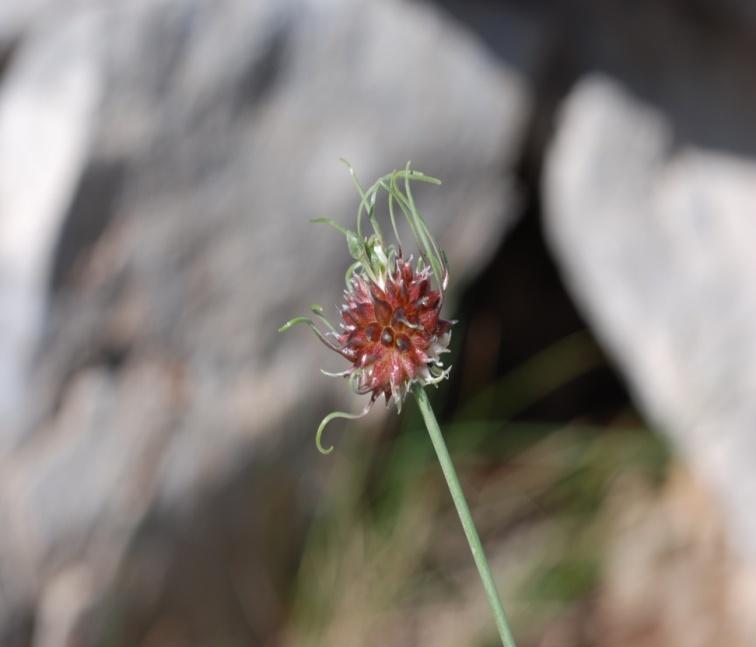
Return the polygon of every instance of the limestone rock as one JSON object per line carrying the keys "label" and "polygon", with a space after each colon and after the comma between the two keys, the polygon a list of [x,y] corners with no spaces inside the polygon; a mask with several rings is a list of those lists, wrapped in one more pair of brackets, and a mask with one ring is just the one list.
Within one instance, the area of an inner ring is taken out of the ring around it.
{"label": "limestone rock", "polygon": [[753,251],[756,240],[756,161],[747,157],[675,140],[674,115],[631,96],[619,83],[595,76],[582,81],[565,103],[555,141],[549,154],[544,184],[548,237],[574,295],[632,387],[638,402],[660,429],[669,433],[681,453],[714,489],[727,509],[733,537],[750,559],[756,558],[756,524],[750,511],[756,504],[756,480],[751,461],[756,452],[756,328],[756,256]]}

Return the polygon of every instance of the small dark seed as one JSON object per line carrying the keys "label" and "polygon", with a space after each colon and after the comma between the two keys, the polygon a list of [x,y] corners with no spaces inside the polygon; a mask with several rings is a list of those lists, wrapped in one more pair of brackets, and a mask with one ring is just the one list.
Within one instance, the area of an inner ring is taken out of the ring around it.
{"label": "small dark seed", "polygon": [[375,323],[370,323],[365,329],[365,333],[368,339],[373,342],[377,341],[379,337],[380,333],[380,327]]}
{"label": "small dark seed", "polygon": [[381,335],[381,341],[384,345],[389,346],[393,345],[394,339],[394,333],[392,329],[388,327],[385,327]]}

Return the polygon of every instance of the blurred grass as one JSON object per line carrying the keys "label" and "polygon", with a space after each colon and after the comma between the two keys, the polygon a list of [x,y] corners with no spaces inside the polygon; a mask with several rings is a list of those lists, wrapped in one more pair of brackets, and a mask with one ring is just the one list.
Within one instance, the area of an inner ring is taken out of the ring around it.
{"label": "blurred grass", "polygon": [[[572,613],[580,625],[580,610],[588,607],[600,581],[605,533],[603,510],[606,497],[618,478],[631,474],[658,487],[666,474],[668,451],[661,438],[644,427],[632,410],[618,412],[607,425],[576,419],[564,425],[517,419],[521,413],[566,384],[603,365],[603,357],[586,332],[579,332],[563,339],[465,400],[442,426],[466,492],[521,647],[538,644],[546,626]],[[292,596],[292,611],[284,643],[293,647],[377,645],[485,646],[497,644],[474,567],[414,402],[402,416],[398,432],[390,437],[363,429],[342,435],[329,482],[307,539]],[[591,644],[579,627],[564,646]],[[442,388],[433,397],[442,401],[446,397]]]}

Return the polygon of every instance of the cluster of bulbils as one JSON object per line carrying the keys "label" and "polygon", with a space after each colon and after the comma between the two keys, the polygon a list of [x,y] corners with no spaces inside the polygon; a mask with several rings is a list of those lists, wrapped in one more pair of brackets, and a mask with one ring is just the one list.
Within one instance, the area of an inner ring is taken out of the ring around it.
{"label": "cluster of bulbils", "polygon": [[[329,329],[323,333],[311,318],[299,317],[288,322],[280,330],[302,323],[309,325],[326,345],[349,361],[352,366],[341,372],[324,374],[348,379],[356,393],[371,396],[363,412],[355,415],[335,411],[322,421],[316,437],[318,448],[326,454],[333,448],[323,449],[320,439],[327,422],[337,417],[354,418],[364,415],[382,394],[387,404],[393,399],[399,411],[412,385],[436,384],[447,377],[450,369],[444,368],[441,357],[448,349],[453,322],[442,319],[440,315],[448,279],[446,259],[431,236],[414,203],[410,186],[411,180],[439,184],[435,179],[413,170],[407,165],[403,171],[396,171],[381,178],[365,192],[349,167],[362,199],[357,217],[357,232],[350,231],[327,219],[314,220],[333,225],[346,236],[349,249],[354,261],[347,272],[343,304],[340,309],[341,322],[338,329],[331,325],[320,306],[312,306],[313,313]],[[418,261],[403,256],[394,214],[394,203],[400,208],[420,249]],[[392,227],[399,246],[386,244],[375,216],[376,195],[382,190],[387,192]],[[373,228],[373,234],[366,236],[362,234],[361,219],[364,213]]]}
{"label": "cluster of bulbils", "polygon": [[437,382],[446,375],[440,358],[449,345],[451,322],[439,318],[443,299],[441,290],[432,288],[432,269],[421,261],[417,270],[412,267],[412,261],[399,256],[394,259],[394,267],[387,272],[384,285],[380,285],[363,276],[355,275],[348,290],[344,292],[345,302],[341,309],[341,332],[337,337],[338,344],[337,351],[352,363],[352,367],[345,372],[344,376],[354,376],[355,391],[360,394],[371,393],[371,403],[383,394],[387,403],[393,398],[399,410],[411,384],[417,382],[423,385]]}

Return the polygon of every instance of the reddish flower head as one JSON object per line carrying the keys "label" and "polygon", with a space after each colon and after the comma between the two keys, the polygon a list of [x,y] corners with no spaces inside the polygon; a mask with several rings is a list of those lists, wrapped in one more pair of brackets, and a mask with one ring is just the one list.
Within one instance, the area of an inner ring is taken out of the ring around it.
{"label": "reddish flower head", "polygon": [[439,318],[443,294],[431,286],[431,269],[423,263],[417,272],[413,268],[410,261],[397,257],[393,271],[387,272],[384,289],[369,279],[356,276],[352,279],[351,288],[345,292],[345,302],[341,309],[343,331],[338,338],[341,354],[354,364],[344,375],[355,376],[355,390],[361,394],[371,393],[373,402],[383,393],[387,403],[393,395],[399,409],[410,385],[416,382],[424,384],[434,382],[442,375],[440,355],[447,351],[452,323]]}
{"label": "reddish flower head", "polygon": [[[380,178],[365,191],[349,167],[361,198],[357,213],[356,231],[349,230],[332,220],[320,217],[314,221],[330,224],[346,236],[347,246],[354,261],[346,273],[345,302],[342,307],[340,330],[333,328],[318,305],[311,306],[314,315],[329,329],[325,334],[309,317],[296,317],[280,328],[281,332],[297,324],[307,324],[327,346],[351,362],[352,366],[343,372],[329,375],[347,377],[357,394],[371,394],[370,401],[360,415],[333,411],[322,421],[316,436],[317,447],[327,454],[320,443],[322,431],[332,418],[354,418],[365,414],[382,393],[387,403],[393,398],[399,410],[410,386],[436,384],[448,376],[449,369],[444,369],[440,357],[447,350],[452,322],[441,320],[440,313],[448,278],[446,258],[430,234],[426,224],[415,205],[410,186],[412,182],[439,184],[438,180],[410,169],[408,163],[403,171],[395,171]],[[416,265],[403,257],[395,216],[397,206],[405,218],[415,241],[422,252]],[[375,212],[377,195],[383,190],[387,195],[388,209],[396,244],[386,242]],[[363,234],[363,217],[368,217],[373,234]]]}

